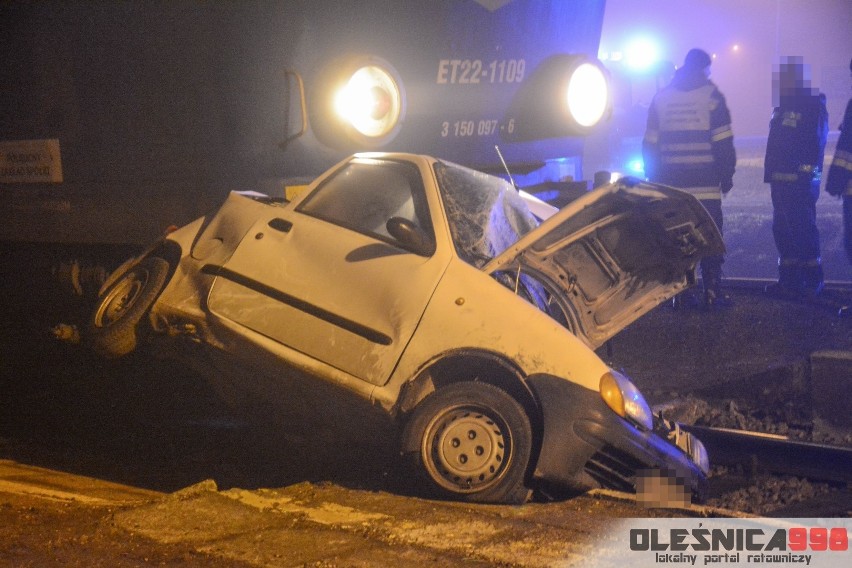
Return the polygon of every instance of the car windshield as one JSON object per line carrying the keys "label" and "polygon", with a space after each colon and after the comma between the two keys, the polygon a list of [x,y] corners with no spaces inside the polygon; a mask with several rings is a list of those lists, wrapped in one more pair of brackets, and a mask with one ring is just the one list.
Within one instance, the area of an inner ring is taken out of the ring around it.
{"label": "car windshield", "polygon": [[434,167],[451,233],[458,255],[467,262],[479,268],[483,267],[490,260],[501,253],[527,233],[538,226],[538,222],[516,190],[507,181],[453,163],[438,161]]}

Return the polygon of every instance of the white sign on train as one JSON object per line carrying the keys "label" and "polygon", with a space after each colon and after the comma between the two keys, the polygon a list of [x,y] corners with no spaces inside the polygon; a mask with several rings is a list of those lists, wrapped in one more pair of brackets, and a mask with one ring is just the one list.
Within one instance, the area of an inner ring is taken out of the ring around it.
{"label": "white sign on train", "polygon": [[63,179],[59,139],[44,139],[37,140],[0,141],[0,183],[61,183]]}

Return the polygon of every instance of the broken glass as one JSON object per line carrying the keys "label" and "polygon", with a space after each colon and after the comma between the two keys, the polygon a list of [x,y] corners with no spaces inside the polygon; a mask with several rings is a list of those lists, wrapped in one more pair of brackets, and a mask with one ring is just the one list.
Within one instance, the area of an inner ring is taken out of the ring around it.
{"label": "broken glass", "polygon": [[499,178],[448,162],[436,162],[435,171],[452,237],[458,254],[465,261],[481,269],[490,260],[504,251],[524,235],[538,226],[538,222],[516,190],[507,182]]}

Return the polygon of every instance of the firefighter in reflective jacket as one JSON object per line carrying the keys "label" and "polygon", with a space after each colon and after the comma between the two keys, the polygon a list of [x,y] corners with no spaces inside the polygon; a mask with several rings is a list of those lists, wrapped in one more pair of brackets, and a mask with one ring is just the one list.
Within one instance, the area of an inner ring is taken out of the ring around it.
{"label": "firefighter in reflective jacket", "polygon": [[[843,202],[844,236],[845,250],[850,264],[852,264],[852,98],[847,103],[843,121],[840,127],[841,132],[827,176],[826,191],[833,196],[842,196]],[[850,72],[852,72],[852,61],[850,61]]]}
{"label": "firefighter in reflective jacket", "polygon": [[773,208],[773,235],[779,255],[778,265],[779,277],[778,283],[768,287],[767,292],[785,298],[819,295],[823,287],[823,271],[821,266],[819,233],[816,224],[816,208],[828,129],[828,118],[824,96],[811,90],[807,76],[807,68],[800,57],[782,58],[774,83],[779,103],[772,114],[765,158],[764,181],[770,185]]}
{"label": "firefighter in reflective jacket", "polygon": [[[721,197],[732,189],[736,160],[730,114],[723,95],[709,79],[711,57],[701,49],[692,49],[687,53],[683,66],[677,70],[671,83],[656,94],[649,110],[646,132],[643,141],[643,157],[647,179],[688,191],[700,200],[722,232],[723,222]],[[720,291],[723,256],[702,258],[701,267],[705,305],[711,307],[724,301]]]}

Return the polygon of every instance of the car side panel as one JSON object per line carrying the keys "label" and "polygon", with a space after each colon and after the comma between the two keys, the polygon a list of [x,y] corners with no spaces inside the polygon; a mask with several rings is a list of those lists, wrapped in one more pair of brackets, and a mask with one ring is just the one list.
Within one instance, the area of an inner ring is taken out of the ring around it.
{"label": "car side panel", "polygon": [[415,377],[422,368],[441,354],[468,349],[494,353],[508,360],[525,375],[536,373],[549,373],[575,382],[585,388],[597,391],[600,378],[608,369],[604,362],[578,339],[554,320],[486,274],[455,257],[450,264],[427,309],[420,325],[391,380],[385,387],[376,391],[375,396],[393,401],[402,384]]}

